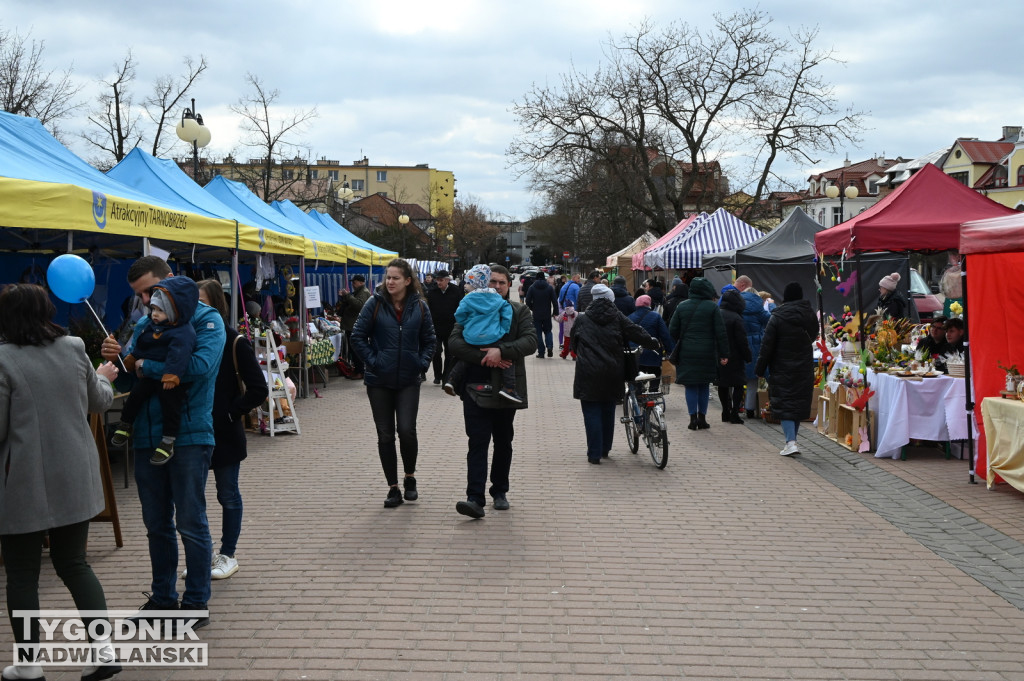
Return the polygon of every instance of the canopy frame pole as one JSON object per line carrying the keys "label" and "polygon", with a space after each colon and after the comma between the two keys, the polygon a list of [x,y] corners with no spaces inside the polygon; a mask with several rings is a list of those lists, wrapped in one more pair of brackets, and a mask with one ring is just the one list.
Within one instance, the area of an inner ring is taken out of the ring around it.
{"label": "canopy frame pole", "polygon": [[[860,354],[862,362],[866,348],[866,339],[867,335],[864,328],[865,317],[863,309],[862,277],[860,276],[861,268],[861,254],[859,250],[855,252],[855,260],[857,275],[857,280],[855,290],[858,319],[858,337],[860,349]],[[870,439],[871,430],[871,411],[869,401],[865,405],[865,426]],[[867,369],[865,368],[863,379],[865,395],[868,392],[870,387]],[[875,448],[876,444],[873,440],[870,447]]]}
{"label": "canopy frame pole", "polygon": [[236,229],[235,234],[235,247],[231,252],[231,260],[229,281],[232,292],[230,302],[230,322],[237,327],[239,318],[239,286],[238,282],[239,244],[239,224],[237,220],[235,222]]}
{"label": "canopy frame pole", "polygon": [[961,256],[961,274],[962,294],[964,302],[962,316],[964,324],[964,343],[965,395],[965,414],[967,421],[967,426],[969,457],[969,484],[977,484],[975,477],[975,445],[973,429],[974,425],[974,410],[975,404],[973,398],[969,343],[967,292],[968,280],[966,274],[967,256]]}

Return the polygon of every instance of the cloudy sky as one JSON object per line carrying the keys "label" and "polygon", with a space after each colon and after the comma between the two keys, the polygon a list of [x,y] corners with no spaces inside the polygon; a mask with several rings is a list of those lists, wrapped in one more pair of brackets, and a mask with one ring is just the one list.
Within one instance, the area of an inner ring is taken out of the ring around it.
{"label": "cloudy sky", "polygon": [[[422,163],[454,172],[461,197],[472,196],[495,217],[527,219],[537,202],[507,167],[504,151],[517,131],[510,106],[536,83],[554,82],[573,66],[587,72],[600,62],[603,42],[631,31],[646,18],[660,24],[683,20],[700,27],[712,26],[712,10],[727,12],[755,5],[731,0],[615,0],[452,0],[440,3],[405,0],[324,3],[289,0],[233,2],[44,1],[0,0],[0,26],[45,41],[45,64],[54,70],[72,66],[88,100],[97,94],[96,80],[109,78],[130,47],[138,64],[136,88],[141,98],[159,75],[180,73],[183,57],[205,55],[210,67],[191,93],[213,134],[213,157],[238,149],[238,122],[228,109],[246,91],[245,76],[249,71],[280,92],[280,114],[316,108],[319,114],[302,136],[314,155],[348,163],[367,155],[373,164],[406,165]],[[870,113],[861,145],[822,160],[821,165],[785,169],[793,179],[838,166],[847,152],[854,162],[880,153],[911,158],[948,146],[958,137],[999,138],[1002,125],[1024,124],[1024,88],[1019,65],[1024,13],[1018,0],[993,0],[975,5],[956,0],[858,5],[779,0],[759,3],[777,29],[819,26],[819,48],[831,49],[845,62],[826,71],[842,103]],[[86,148],[70,143],[73,150],[88,157]]]}

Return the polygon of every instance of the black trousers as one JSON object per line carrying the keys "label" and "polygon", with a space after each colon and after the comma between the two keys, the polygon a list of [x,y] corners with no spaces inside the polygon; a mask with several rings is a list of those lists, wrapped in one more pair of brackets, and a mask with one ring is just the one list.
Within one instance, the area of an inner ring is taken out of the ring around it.
{"label": "black trousers", "polygon": [[367,386],[367,393],[378,436],[378,452],[388,485],[393,486],[398,484],[396,440],[396,426],[404,472],[408,475],[414,475],[418,454],[418,441],[416,429],[420,391],[420,384],[416,383],[403,388],[395,389],[372,386]]}
{"label": "black trousers", "polygon": [[489,491],[492,496],[505,495],[509,489],[509,478],[513,449],[515,409],[485,409],[477,405],[468,395],[463,401],[465,428],[468,439],[467,466],[467,498],[484,505],[486,500],[485,495],[485,487],[488,476],[488,452],[490,443],[493,439],[493,460],[491,464],[490,476],[491,486]]}
{"label": "black trousers", "polygon": [[742,411],[742,407],[744,400],[744,386],[718,386],[718,393],[723,411],[726,415],[738,414]]}
{"label": "black trousers", "polygon": [[133,388],[125,401],[121,417],[122,422],[132,424],[147,401],[154,396],[158,397],[162,413],[162,432],[164,436],[177,436],[180,425],[181,409],[187,395],[186,384],[180,384],[169,390],[164,390],[162,380],[149,378],[142,378]]}
{"label": "black trousers", "polygon": [[432,361],[434,380],[446,380],[454,362],[449,352],[448,343],[452,329],[436,328],[436,342],[435,349]]}

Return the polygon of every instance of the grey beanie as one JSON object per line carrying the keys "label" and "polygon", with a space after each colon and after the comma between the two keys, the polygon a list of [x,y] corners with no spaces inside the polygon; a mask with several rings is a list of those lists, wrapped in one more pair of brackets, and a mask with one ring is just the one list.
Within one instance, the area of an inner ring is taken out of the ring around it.
{"label": "grey beanie", "polygon": [[151,307],[157,307],[166,315],[168,324],[173,325],[177,323],[175,307],[168,294],[164,289],[156,288],[151,292]]}
{"label": "grey beanie", "polygon": [[603,284],[596,284],[591,290],[594,301],[599,298],[604,298],[613,302],[615,298],[614,293],[609,287]]}

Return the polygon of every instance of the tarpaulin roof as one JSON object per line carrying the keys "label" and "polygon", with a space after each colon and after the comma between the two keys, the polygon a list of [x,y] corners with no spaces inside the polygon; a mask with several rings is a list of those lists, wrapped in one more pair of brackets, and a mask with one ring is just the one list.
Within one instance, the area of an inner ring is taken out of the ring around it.
{"label": "tarpaulin roof", "polygon": [[392,259],[398,257],[397,253],[385,250],[355,235],[328,215],[317,211],[310,211],[307,215],[327,226],[330,232],[340,234],[342,240],[350,245],[350,259],[359,263],[384,266]]}
{"label": "tarpaulin roof", "polygon": [[68,244],[65,236],[68,230],[87,233],[84,243],[102,246],[94,237],[104,235],[104,243],[109,242],[109,235],[129,236],[135,241],[145,237],[175,242],[235,248],[236,222],[205,214],[182,210],[103,174],[70,151],[48,133],[38,120],[0,112],[0,227],[54,231],[52,240],[47,233],[6,235],[4,247],[13,250],[37,249],[50,250],[58,243]]}
{"label": "tarpaulin roof", "polygon": [[686,233],[697,221],[707,218],[707,214],[703,212],[686,218],[678,223],[674,228],[670,230],[647,248],[635,254],[632,258],[632,269],[637,270],[648,269],[653,266],[645,263],[645,258],[647,253],[671,241],[681,235]]}
{"label": "tarpaulin roof", "polygon": [[630,266],[633,255],[640,252],[654,244],[659,239],[652,233],[647,231],[632,242],[618,251],[607,256],[605,268],[626,267]]}
{"label": "tarpaulin roof", "polygon": [[[305,248],[305,239],[302,235],[282,232],[277,226],[253,220],[251,216],[242,216],[209,193],[205,191],[173,161],[156,158],[136,147],[119,163],[107,172],[107,176],[182,209],[239,222],[238,245],[239,250],[257,253],[264,252],[295,255],[303,255]],[[274,232],[273,238],[267,239],[267,231]]]}
{"label": "tarpaulin roof", "polygon": [[703,259],[703,267],[734,267],[741,264],[759,264],[810,263],[814,257],[814,235],[824,228],[798,207],[781,223],[765,236],[751,244],[738,249],[705,255]]}
{"label": "tarpaulin roof", "polygon": [[[305,257],[342,263],[347,262],[349,253],[348,246],[336,243],[319,241],[320,236],[311,236],[305,227],[286,217],[262,201],[243,184],[218,176],[204,187],[205,190],[236,212],[246,220],[275,226],[279,232],[303,235],[307,240],[305,251]],[[271,237],[274,233],[267,233],[267,238]]]}
{"label": "tarpaulin roof", "polygon": [[659,247],[653,248],[645,253],[645,262],[648,266],[672,269],[701,268],[704,254],[739,248],[762,238],[764,234],[733,215],[723,208],[719,208],[711,215],[693,224],[685,234]]}
{"label": "tarpaulin roof", "polygon": [[329,227],[326,223],[303,211],[289,200],[275,201],[270,204],[271,208],[302,227],[305,233],[311,237],[323,241],[331,241],[345,244],[348,249],[348,259],[364,264],[383,265],[397,254],[382,254],[372,253],[366,246],[373,246],[360,239],[358,246],[349,240],[357,238],[346,230],[337,226],[341,231]]}
{"label": "tarpaulin roof", "polygon": [[932,164],[927,164],[890,194],[859,215],[841,224],[818,233],[814,239],[817,252],[828,254],[881,251],[933,251],[954,250],[960,247],[960,227],[964,222],[1015,214],[1012,209],[997,203],[955,180]]}
{"label": "tarpaulin roof", "polygon": [[1003,217],[965,222],[961,228],[959,252],[965,254],[1024,252],[1024,213],[1014,211],[1014,213]]}

